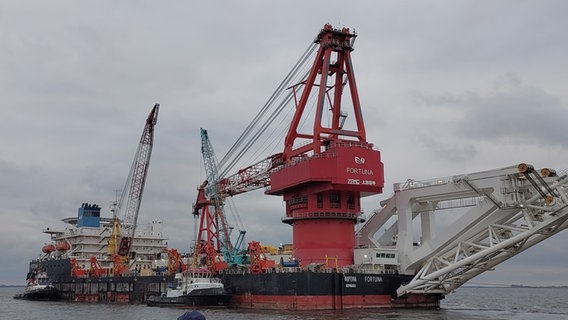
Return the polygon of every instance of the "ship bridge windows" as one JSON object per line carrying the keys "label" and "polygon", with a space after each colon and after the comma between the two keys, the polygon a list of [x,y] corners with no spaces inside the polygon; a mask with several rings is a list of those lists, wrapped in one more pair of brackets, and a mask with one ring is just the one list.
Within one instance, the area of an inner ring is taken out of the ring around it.
{"label": "ship bridge windows", "polygon": [[308,198],[305,196],[296,196],[294,197],[288,201],[288,203],[290,207],[295,209],[307,207],[308,205]]}
{"label": "ship bridge windows", "polygon": [[330,208],[341,208],[341,198],[339,193],[330,193],[329,198],[330,204]]}
{"label": "ship bridge windows", "polygon": [[376,254],[376,258],[380,258],[393,259],[395,258],[395,253],[385,253],[383,252],[379,253],[377,252]]}
{"label": "ship bridge windows", "polygon": [[347,208],[350,209],[355,209],[355,198],[353,193],[349,192],[346,196]]}
{"label": "ship bridge windows", "polygon": [[323,208],[323,198],[324,198],[322,193],[318,193],[317,196],[317,208]]}
{"label": "ship bridge windows", "polygon": [[294,205],[295,204],[307,202],[307,197],[305,196],[296,196],[289,200],[290,205]]}
{"label": "ship bridge windows", "polygon": [[398,254],[395,248],[364,248],[360,249],[354,249],[354,261],[356,265],[360,265],[366,268],[374,270],[378,272],[393,273],[393,274],[397,272],[399,264],[398,259],[397,261]]}

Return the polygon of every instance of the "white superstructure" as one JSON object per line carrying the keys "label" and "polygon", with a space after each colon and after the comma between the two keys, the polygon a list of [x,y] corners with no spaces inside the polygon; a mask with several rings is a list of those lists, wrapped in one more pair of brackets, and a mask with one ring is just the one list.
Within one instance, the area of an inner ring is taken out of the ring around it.
{"label": "white superstructure", "polygon": [[[96,257],[103,267],[108,265],[112,262],[112,258],[108,256],[108,242],[110,238],[113,226],[113,218],[106,218],[94,217],[96,223],[80,223],[81,216],[77,217],[71,217],[61,220],[67,224],[63,228],[59,227],[54,228],[50,227],[44,229],[43,232],[49,234],[52,242],[56,248],[62,248],[65,250],[56,250],[52,252],[44,252],[44,258],[72,258],[76,259],[80,266],[84,266],[88,268],[91,257]],[[164,248],[167,247],[166,238],[163,233],[163,223],[160,221],[152,221],[149,223],[137,225],[133,242],[132,249],[135,265],[130,267],[135,268],[141,271],[146,269],[150,270],[156,267],[155,260],[161,260],[160,256],[164,254]],[[167,255],[161,258],[167,260]],[[63,245],[66,241],[69,245]]]}

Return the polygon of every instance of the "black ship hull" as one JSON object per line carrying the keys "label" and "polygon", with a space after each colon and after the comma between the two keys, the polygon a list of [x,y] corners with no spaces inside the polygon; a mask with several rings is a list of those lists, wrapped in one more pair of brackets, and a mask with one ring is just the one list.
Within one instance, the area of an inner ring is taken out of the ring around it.
{"label": "black ship hull", "polygon": [[71,276],[71,266],[68,259],[33,262],[30,266],[34,268],[40,267],[46,270],[54,286],[61,294],[61,299],[73,301],[120,303],[148,303],[149,298],[160,299],[149,302],[155,305],[189,306],[194,305],[217,305],[221,299],[222,304],[237,308],[295,310],[329,310],[357,308],[392,308],[439,307],[442,296],[438,295],[415,294],[397,298],[395,290],[412,279],[412,275],[382,274],[371,274],[357,271],[349,272],[328,272],[295,270],[291,272],[274,271],[258,274],[225,272],[219,275],[227,295],[204,300],[186,299],[168,301],[160,298],[167,292],[168,285],[172,282],[173,276],[162,275],[152,276],[108,277],[83,277],[75,278]]}
{"label": "black ship hull", "polygon": [[297,272],[277,272],[258,274],[222,274],[221,278],[227,291],[232,295],[231,306],[241,308],[265,309],[302,310],[328,310],[356,308],[407,307],[438,307],[441,296],[411,295],[401,298],[396,298],[396,289],[401,285],[410,281],[413,276],[405,275],[356,273],[299,271]]}
{"label": "black ship hull", "polygon": [[112,276],[103,276],[97,277],[93,276],[77,277],[71,277],[71,264],[69,259],[58,259],[54,260],[38,260],[30,262],[30,270],[45,270],[54,288],[57,289],[60,295],[60,300],[84,302],[119,303],[129,303],[134,304],[145,303],[149,296],[161,295],[166,292],[168,284],[173,280],[173,276],[165,275],[140,276],[136,275],[116,277]]}
{"label": "black ship hull", "polygon": [[216,292],[198,292],[180,296],[178,297],[152,296],[147,299],[145,303],[149,306],[170,307],[176,307],[197,306],[204,307],[225,306],[229,306],[230,296],[229,294]]}
{"label": "black ship hull", "polygon": [[35,290],[27,290],[22,294],[18,294],[13,297],[16,299],[28,300],[37,301],[55,301],[62,300],[62,293],[54,287],[48,287]]}

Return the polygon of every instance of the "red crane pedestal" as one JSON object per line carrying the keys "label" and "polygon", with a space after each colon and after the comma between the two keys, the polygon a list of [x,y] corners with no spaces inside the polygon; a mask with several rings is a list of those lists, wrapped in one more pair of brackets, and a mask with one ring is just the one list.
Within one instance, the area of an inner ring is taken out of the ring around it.
{"label": "red crane pedestal", "polygon": [[353,264],[354,234],[354,226],[360,218],[361,211],[360,202],[361,196],[380,193],[384,185],[383,166],[380,160],[380,152],[371,149],[371,145],[357,142],[332,144],[328,150],[317,156],[306,158],[271,174],[271,185],[270,194],[283,195],[286,206],[286,217],[283,222],[291,224],[293,228],[294,255],[303,266],[313,263],[324,263],[330,259],[337,261],[328,267],[340,267]]}
{"label": "red crane pedestal", "polygon": [[[300,266],[304,267],[312,263],[325,263],[327,267],[340,267],[353,264],[353,250],[354,244],[353,229],[354,221],[334,219],[332,220],[298,220],[293,223],[293,230],[294,254],[298,260]],[[331,264],[327,263],[328,258],[336,259],[336,263]]]}

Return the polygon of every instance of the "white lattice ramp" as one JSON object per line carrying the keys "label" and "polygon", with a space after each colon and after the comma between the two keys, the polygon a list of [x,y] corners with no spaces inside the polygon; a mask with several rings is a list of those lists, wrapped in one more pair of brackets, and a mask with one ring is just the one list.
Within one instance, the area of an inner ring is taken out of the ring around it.
{"label": "white lattice ramp", "polygon": [[[384,245],[394,239],[398,253],[399,272],[406,274],[415,274],[414,280],[396,290],[399,296],[409,293],[434,293],[447,294],[470,279],[568,227],[568,175],[557,176],[553,170],[544,169],[537,173],[530,165],[522,164],[517,166],[419,183],[408,183],[396,191],[383,208],[389,208],[390,216],[383,214],[379,221],[386,221],[394,216],[397,222],[388,228],[375,244]],[[462,207],[460,215],[442,229],[436,231],[435,220],[440,210]],[[357,239],[363,239],[376,233],[382,225],[374,224],[360,230]],[[420,235],[420,242],[415,241],[417,231]],[[380,210],[376,215],[382,215]]]}

